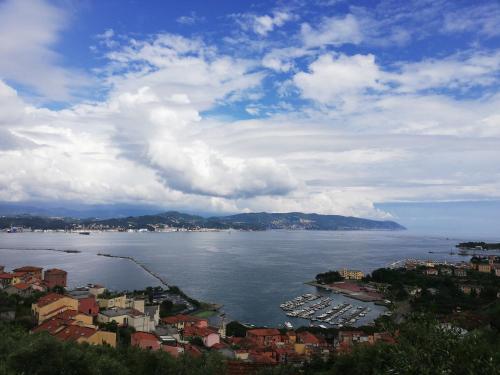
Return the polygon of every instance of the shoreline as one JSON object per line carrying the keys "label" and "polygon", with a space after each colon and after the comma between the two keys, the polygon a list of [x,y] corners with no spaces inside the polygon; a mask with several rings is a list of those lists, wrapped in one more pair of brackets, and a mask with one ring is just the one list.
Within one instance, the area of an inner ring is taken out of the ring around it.
{"label": "shoreline", "polygon": [[342,288],[331,285],[320,284],[313,280],[304,282],[304,284],[320,288],[331,291],[335,293],[339,293],[347,297],[363,302],[368,302],[379,303],[385,300],[384,299],[383,296],[378,297],[368,295],[362,292],[357,292]]}

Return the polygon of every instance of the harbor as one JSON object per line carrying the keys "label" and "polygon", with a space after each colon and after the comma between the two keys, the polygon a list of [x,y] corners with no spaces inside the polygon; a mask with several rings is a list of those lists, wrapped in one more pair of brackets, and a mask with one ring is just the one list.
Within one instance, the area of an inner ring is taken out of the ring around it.
{"label": "harbor", "polygon": [[[364,325],[371,325],[375,319],[381,315],[390,313],[383,307],[370,302],[357,301],[341,294],[330,293],[330,295],[309,293],[306,293],[282,303],[280,307],[289,320],[293,320],[297,326],[304,325],[314,326],[322,328],[329,328],[356,327]],[[291,321],[287,321],[284,326],[289,328],[294,326]]]}

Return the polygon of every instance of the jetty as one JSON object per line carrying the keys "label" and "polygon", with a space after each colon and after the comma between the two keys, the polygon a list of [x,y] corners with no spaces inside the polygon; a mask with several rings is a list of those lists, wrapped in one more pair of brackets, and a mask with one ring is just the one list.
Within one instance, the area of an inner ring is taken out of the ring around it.
{"label": "jetty", "polygon": [[158,280],[162,285],[168,288],[170,286],[169,285],[165,279],[164,279],[146,266],[138,261],[133,257],[129,256],[125,256],[115,255],[103,253],[99,253],[96,255],[100,256],[112,258],[124,259],[130,261],[134,263],[141,268],[147,273]]}

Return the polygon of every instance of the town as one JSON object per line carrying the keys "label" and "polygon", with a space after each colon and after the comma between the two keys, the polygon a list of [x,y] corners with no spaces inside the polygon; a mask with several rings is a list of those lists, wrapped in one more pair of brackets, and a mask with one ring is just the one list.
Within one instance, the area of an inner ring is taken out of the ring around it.
{"label": "town", "polygon": [[[22,323],[33,334],[46,334],[59,341],[113,347],[135,347],[148,351],[164,352],[175,358],[182,356],[202,357],[208,353],[217,353],[224,360],[228,374],[254,373],[258,369],[285,365],[299,368],[317,357],[326,362],[333,356],[347,354],[360,345],[396,344],[398,335],[384,328],[383,320],[391,319],[387,313],[370,327],[343,327],[337,319],[333,329],[323,325],[294,328],[287,326],[274,328],[255,327],[237,322],[226,322],[224,314],[216,321],[198,314],[195,305],[187,306],[186,296],[174,287],[170,290],[159,287],[139,291],[119,293],[107,290],[105,286],[94,284],[68,289],[68,273],[60,269],[25,266],[8,271],[0,265],[0,322]],[[392,268],[375,270],[371,275],[363,275],[358,271],[342,269],[317,275],[316,282],[326,288],[338,288],[352,294],[352,288],[344,285],[356,285],[362,291],[376,294],[392,300],[384,300],[398,318],[402,319],[402,302],[410,298],[415,307],[424,294],[439,298],[442,285],[437,280],[442,277],[453,280],[464,297],[454,300],[453,313],[466,313],[469,299],[475,299],[474,305],[499,303],[500,258],[495,256],[471,258],[470,262],[452,264],[428,261],[407,260]],[[291,315],[303,303],[313,303],[317,310],[328,307],[330,299],[308,294],[283,303],[281,308]],[[315,319],[326,324],[349,310],[352,306],[340,305]],[[358,308],[345,321],[354,320],[366,310]],[[401,284],[390,279],[395,277],[394,271],[403,280]],[[19,307],[29,301],[31,306]],[[429,287],[422,288],[422,282]]]}

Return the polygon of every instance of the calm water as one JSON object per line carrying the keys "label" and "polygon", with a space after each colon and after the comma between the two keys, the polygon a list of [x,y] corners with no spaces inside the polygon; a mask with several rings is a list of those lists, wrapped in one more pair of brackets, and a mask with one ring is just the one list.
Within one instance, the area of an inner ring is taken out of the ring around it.
{"label": "calm water", "polygon": [[[279,308],[280,303],[307,292],[316,292],[315,288],[302,284],[320,272],[345,267],[360,269],[367,272],[403,258],[423,258],[456,261],[464,258],[447,254],[460,239],[414,235],[408,232],[360,232],[269,231],[265,232],[165,233],[99,233],[88,236],[59,233],[0,233],[0,263],[9,268],[28,264],[62,268],[69,272],[69,282],[72,287],[90,282],[101,283],[114,290],[136,289],[159,284],[156,280],[129,261],[96,256],[98,252],[134,257],[173,284],[177,285],[194,298],[223,304],[225,312],[232,318],[261,325],[277,325],[288,319]],[[80,254],[69,254],[43,250],[43,249],[80,249]],[[344,297],[332,295],[336,303],[341,301]]]}

